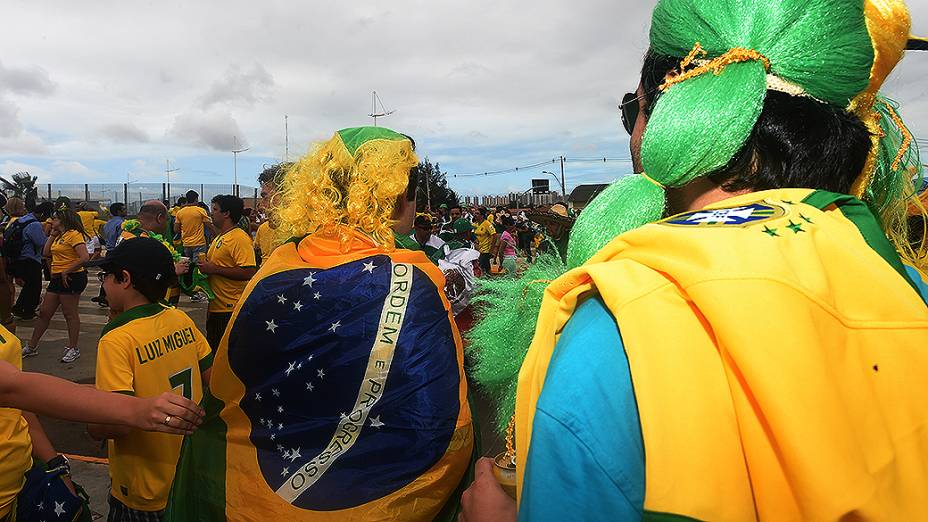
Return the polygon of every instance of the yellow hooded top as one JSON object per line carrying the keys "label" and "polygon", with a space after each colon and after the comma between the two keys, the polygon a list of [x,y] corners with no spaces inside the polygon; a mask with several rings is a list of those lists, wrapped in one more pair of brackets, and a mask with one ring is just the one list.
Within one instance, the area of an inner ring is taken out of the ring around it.
{"label": "yellow hooded top", "polygon": [[744,195],[620,235],[583,266],[562,276],[547,287],[533,342],[520,373],[516,410],[516,441],[520,495],[536,405],[555,343],[580,300],[597,292],[618,323],[627,354],[639,412],[646,459],[645,513],[668,514],[707,520],[835,520],[845,517],[910,521],[924,516],[928,501],[928,341],[928,310],[873,216],[859,201],[849,196],[799,189],[781,189]]}

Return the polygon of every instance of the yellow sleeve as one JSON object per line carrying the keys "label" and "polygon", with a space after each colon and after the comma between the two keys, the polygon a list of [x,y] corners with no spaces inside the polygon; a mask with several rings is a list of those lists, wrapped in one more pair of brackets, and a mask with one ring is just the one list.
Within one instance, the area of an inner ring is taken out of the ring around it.
{"label": "yellow sleeve", "polygon": [[253,267],[257,266],[254,248],[253,244],[251,240],[243,230],[241,234],[236,234],[236,239],[233,244],[232,254],[234,262],[233,266],[246,267]]}
{"label": "yellow sleeve", "polygon": [[105,336],[98,344],[96,368],[96,386],[99,390],[114,392],[125,392],[134,393],[134,370],[132,366],[130,349],[127,345],[117,342],[119,337]]}
{"label": "yellow sleeve", "polygon": [[75,230],[68,231],[68,237],[64,242],[73,248],[81,244],[85,244],[86,242],[83,235],[79,232]]}
{"label": "yellow sleeve", "polygon": [[196,207],[199,211],[201,215],[201,221],[204,223],[212,223],[211,217],[207,211],[201,207],[197,206],[199,207]]}

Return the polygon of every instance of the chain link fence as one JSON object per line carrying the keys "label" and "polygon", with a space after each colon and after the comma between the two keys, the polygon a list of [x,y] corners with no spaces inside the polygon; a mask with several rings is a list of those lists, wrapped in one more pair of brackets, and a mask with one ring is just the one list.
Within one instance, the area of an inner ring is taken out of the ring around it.
{"label": "chain link fence", "polygon": [[201,201],[208,203],[214,196],[224,194],[236,194],[244,200],[246,207],[256,207],[259,194],[258,188],[244,185],[220,184],[159,183],[132,183],[92,184],[69,184],[63,183],[41,184],[36,187],[39,200],[52,200],[64,196],[75,202],[85,201],[102,209],[117,202],[126,204],[130,215],[135,214],[144,201],[155,199],[168,201],[168,207],[173,206],[179,197],[185,197],[187,192],[191,190],[197,192]]}

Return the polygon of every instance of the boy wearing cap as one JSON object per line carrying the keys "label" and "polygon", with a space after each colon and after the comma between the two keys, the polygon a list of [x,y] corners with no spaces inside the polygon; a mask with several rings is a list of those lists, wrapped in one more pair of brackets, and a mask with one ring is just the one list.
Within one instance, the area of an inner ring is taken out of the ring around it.
{"label": "boy wearing cap", "polygon": [[[211,352],[204,336],[184,312],[158,304],[176,277],[172,256],[158,240],[141,237],[120,243],[106,258],[87,264],[103,268],[100,277],[111,307],[118,315],[104,327],[99,344],[96,371],[96,385],[99,390],[131,394],[138,397],[150,397],[172,390],[195,402],[201,400],[212,359]],[[112,481],[109,520],[160,520],[173,479],[182,440],[179,436],[150,433],[109,425],[88,425],[88,432],[96,439],[109,439],[110,474]],[[181,420],[166,416],[163,422],[168,426]]]}

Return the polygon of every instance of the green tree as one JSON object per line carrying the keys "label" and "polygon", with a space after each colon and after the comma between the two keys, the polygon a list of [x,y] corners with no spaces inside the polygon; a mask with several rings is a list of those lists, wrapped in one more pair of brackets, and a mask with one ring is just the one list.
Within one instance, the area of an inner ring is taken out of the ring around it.
{"label": "green tree", "polygon": [[0,183],[2,183],[0,190],[8,197],[17,197],[23,199],[26,205],[27,209],[33,209],[37,200],[37,186],[36,188],[37,177],[31,175],[27,172],[18,172],[12,175],[12,181],[7,180],[6,178],[0,177]]}
{"label": "green tree", "polygon": [[427,208],[436,209],[442,204],[448,205],[449,207],[454,206],[459,204],[459,198],[455,191],[448,186],[445,172],[442,172],[438,163],[432,164],[427,157],[419,162],[419,174],[417,194],[417,210],[422,211]]}

